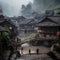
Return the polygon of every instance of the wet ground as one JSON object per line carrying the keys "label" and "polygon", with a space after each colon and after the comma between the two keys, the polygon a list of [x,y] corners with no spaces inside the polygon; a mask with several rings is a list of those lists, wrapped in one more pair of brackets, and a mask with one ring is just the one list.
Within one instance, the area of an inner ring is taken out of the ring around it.
{"label": "wet ground", "polygon": [[[40,46],[28,46],[23,48],[23,53],[21,57],[22,58],[15,59],[18,60],[52,60],[47,54],[50,50],[51,49],[46,47]],[[37,55],[36,51],[37,47],[39,50],[39,54]],[[31,54],[29,56],[29,48],[31,50]]]}
{"label": "wet ground", "polygon": [[39,53],[42,53],[40,54],[44,53],[44,54],[49,52],[50,50],[50,48],[42,46],[25,46],[27,47],[23,47],[23,54],[29,54],[29,48],[31,52],[32,53],[36,53],[36,50],[39,49]]}
{"label": "wet ground", "polygon": [[16,59],[17,60],[52,60],[48,55],[44,54],[38,54],[40,55],[33,54],[35,55],[31,54],[33,55],[24,55],[20,58]]}

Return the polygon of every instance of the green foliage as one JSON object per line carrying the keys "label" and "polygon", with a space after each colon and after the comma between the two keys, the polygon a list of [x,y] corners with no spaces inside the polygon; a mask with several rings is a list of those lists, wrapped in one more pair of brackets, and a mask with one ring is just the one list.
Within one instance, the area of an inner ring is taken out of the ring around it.
{"label": "green foliage", "polygon": [[7,32],[2,32],[2,38],[6,39],[7,41],[10,37],[9,36],[9,33]]}
{"label": "green foliage", "polygon": [[55,10],[56,13],[60,13],[60,5],[59,5],[57,6],[56,6],[54,10]]}
{"label": "green foliage", "polygon": [[55,7],[55,10],[59,10],[60,9],[60,5],[59,5]]}
{"label": "green foliage", "polygon": [[16,51],[16,58],[21,57],[21,56],[19,52],[20,51]]}
{"label": "green foliage", "polygon": [[44,11],[49,9],[53,9],[57,6],[60,5],[60,0],[34,0],[34,8],[37,12],[38,9],[38,13],[40,11]]}

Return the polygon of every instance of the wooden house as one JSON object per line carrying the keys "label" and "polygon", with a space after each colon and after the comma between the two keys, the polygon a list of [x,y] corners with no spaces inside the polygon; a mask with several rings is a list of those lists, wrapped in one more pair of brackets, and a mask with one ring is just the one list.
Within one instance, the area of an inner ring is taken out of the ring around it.
{"label": "wooden house", "polygon": [[57,36],[57,32],[60,32],[59,27],[60,29],[60,16],[47,16],[43,18],[36,24],[36,27],[38,27],[37,31],[39,34],[39,38],[37,39],[44,40],[52,40],[50,39],[55,40],[59,40],[59,36]]}
{"label": "wooden house", "polygon": [[19,19],[18,24],[19,22],[20,32],[21,33],[30,33],[34,32],[34,27],[32,23],[31,22],[35,20],[33,19],[28,19],[21,16]]}
{"label": "wooden house", "polygon": [[0,26],[6,27],[4,28],[8,30],[9,30],[11,37],[11,38],[15,38],[18,34],[18,29],[15,22],[8,18],[6,18],[2,15],[0,15],[1,19],[0,17]]}

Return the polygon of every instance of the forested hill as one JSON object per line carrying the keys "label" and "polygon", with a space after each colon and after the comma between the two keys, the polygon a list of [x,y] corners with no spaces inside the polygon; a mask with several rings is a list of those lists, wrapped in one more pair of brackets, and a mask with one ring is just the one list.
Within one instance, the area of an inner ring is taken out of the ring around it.
{"label": "forested hill", "polygon": [[33,6],[34,8],[33,9],[39,12],[40,11],[46,10],[49,9],[54,9],[59,6],[57,5],[60,5],[60,0],[34,0]]}
{"label": "forested hill", "polygon": [[55,12],[60,14],[60,5],[59,5],[54,8]]}

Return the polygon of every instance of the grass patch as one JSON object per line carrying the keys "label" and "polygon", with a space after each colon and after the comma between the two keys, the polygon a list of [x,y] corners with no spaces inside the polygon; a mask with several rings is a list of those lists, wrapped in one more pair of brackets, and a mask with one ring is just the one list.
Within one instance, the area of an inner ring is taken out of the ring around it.
{"label": "grass patch", "polygon": [[20,34],[20,38],[23,40],[29,40],[29,38],[33,38],[36,34],[37,33],[30,33],[28,34]]}

